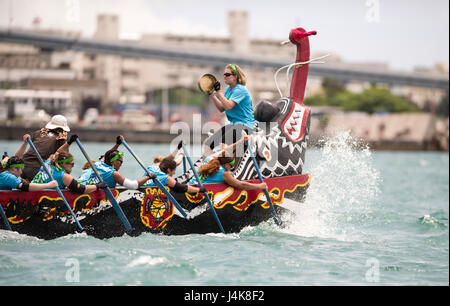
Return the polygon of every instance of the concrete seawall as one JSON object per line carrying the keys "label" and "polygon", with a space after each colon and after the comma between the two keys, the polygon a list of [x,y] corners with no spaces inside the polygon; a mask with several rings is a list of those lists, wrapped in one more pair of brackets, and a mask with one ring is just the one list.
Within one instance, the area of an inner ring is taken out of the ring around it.
{"label": "concrete seawall", "polygon": [[[117,129],[99,129],[80,127],[71,127],[71,134],[77,134],[82,141],[97,142],[107,142],[114,143],[117,136],[122,134],[129,143],[169,143],[178,135],[171,134],[167,131],[163,130],[149,131],[137,131]],[[27,133],[30,134],[42,127],[36,126],[25,127],[17,126],[4,126],[0,125],[0,139],[5,140],[21,140],[23,135]]]}
{"label": "concrete seawall", "polygon": [[318,144],[321,137],[331,137],[341,131],[350,131],[350,135],[356,140],[366,143],[374,150],[422,150],[445,151],[449,151],[449,123],[448,118],[443,119],[427,113],[393,114],[370,115],[357,113],[358,114],[335,114],[320,118],[313,117],[311,121],[311,145]]}

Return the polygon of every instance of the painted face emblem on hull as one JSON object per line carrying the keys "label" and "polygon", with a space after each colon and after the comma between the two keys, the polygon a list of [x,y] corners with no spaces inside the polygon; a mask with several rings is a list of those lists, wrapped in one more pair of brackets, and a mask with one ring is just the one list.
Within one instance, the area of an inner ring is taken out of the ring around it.
{"label": "painted face emblem on hull", "polygon": [[304,107],[297,103],[294,103],[290,113],[282,123],[282,129],[284,133],[291,141],[296,142],[304,138],[305,134],[306,119],[309,113],[309,109]]}
{"label": "painted face emblem on hull", "polygon": [[158,188],[146,188],[146,194],[142,200],[141,209],[141,222],[148,227],[153,229],[164,228],[172,217],[174,212],[173,209],[173,205],[167,198],[165,194],[161,192]]}
{"label": "painted face emblem on hull", "polygon": [[[163,216],[165,212],[166,208],[166,204],[162,201],[159,199],[155,199],[154,201],[150,203],[149,208],[149,210],[151,214],[155,219],[155,222],[159,223],[163,220]],[[145,204],[149,204],[149,203],[147,203]]]}

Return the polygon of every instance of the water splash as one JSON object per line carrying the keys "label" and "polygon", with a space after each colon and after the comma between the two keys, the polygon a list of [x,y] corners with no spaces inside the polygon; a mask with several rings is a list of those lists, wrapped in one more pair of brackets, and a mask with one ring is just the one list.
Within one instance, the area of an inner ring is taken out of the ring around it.
{"label": "water splash", "polygon": [[165,263],[168,261],[166,258],[162,257],[142,256],[141,256],[131,261],[127,266],[127,267],[132,268],[138,266],[152,266]]}
{"label": "water splash", "polygon": [[32,241],[30,242],[38,241],[42,241],[42,240],[36,237],[25,235],[27,234],[21,234],[17,232],[6,230],[0,229],[0,243],[3,242],[25,242]]}
{"label": "water splash", "polygon": [[372,154],[369,148],[360,141],[352,138],[349,131],[340,132],[333,137],[321,139],[323,146],[319,152],[319,158],[314,163],[310,171],[312,179],[304,202],[296,205],[296,214],[294,218],[290,217],[289,224],[286,230],[302,236],[332,238],[345,240],[352,239],[350,235],[358,233],[358,228],[367,217],[376,197],[379,192],[380,174],[374,167],[372,161]]}

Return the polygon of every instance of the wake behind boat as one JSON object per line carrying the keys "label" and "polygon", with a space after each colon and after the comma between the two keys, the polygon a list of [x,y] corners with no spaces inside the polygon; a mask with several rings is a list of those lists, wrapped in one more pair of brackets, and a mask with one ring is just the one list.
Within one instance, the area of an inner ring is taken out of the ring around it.
{"label": "wake behind boat", "polygon": [[[199,194],[178,193],[166,187],[175,200],[187,213],[186,217],[179,213],[172,200],[159,187],[152,187],[130,190],[123,188],[110,189],[113,195],[133,229],[126,231],[115,209],[102,189],[88,194],[79,194],[64,190],[62,194],[86,233],[99,238],[121,236],[126,232],[130,235],[138,235],[144,232],[153,232],[171,235],[220,232],[217,222],[212,213],[216,212],[225,233],[236,232],[249,225],[256,225],[288,211],[282,204],[286,197],[300,202],[305,196],[311,178],[309,174],[302,174],[309,134],[310,116],[310,109],[304,106],[303,101],[310,60],[309,55],[309,36],[317,33],[298,28],[290,31],[289,40],[297,46],[297,55],[295,63],[281,68],[294,69],[288,98],[281,98],[275,105],[262,101],[255,107],[255,118],[258,122],[258,128],[251,142],[246,146],[243,155],[232,171],[234,177],[240,180],[257,183],[259,172],[268,186],[267,193],[262,190],[242,190],[223,183],[215,184],[204,184],[208,194]],[[0,228],[4,229],[9,225],[13,231],[45,239],[51,239],[78,232],[76,222],[60,194],[55,191],[46,190],[29,192],[17,191],[0,191],[0,203],[6,217],[1,224]],[[175,180],[184,182],[194,176],[194,171],[191,169]],[[194,168],[199,167],[202,162],[196,161]],[[251,152],[255,152],[256,168]],[[209,198],[214,209],[208,205]]]}

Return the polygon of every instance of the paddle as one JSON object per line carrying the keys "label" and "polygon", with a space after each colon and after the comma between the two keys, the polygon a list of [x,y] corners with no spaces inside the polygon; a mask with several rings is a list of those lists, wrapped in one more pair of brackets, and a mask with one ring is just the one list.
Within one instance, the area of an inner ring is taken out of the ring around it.
{"label": "paddle", "polygon": [[186,173],[187,169],[186,168],[186,158],[183,154],[183,173]]}
{"label": "paddle", "polygon": [[5,213],[1,204],[0,205],[0,213],[2,216],[2,218],[5,224],[7,230],[12,231],[12,229],[10,225],[7,217]]}
{"label": "paddle", "polygon": [[[127,232],[132,230],[132,228],[128,220],[123,211],[117,202],[112,193],[108,187],[103,188],[103,189],[109,201],[112,205],[116,213],[123,224]],[[78,138],[76,138],[75,141],[86,159],[101,183],[103,180],[95,167]]]}
{"label": "paddle", "polygon": [[[199,186],[203,188],[203,185],[200,179],[197,171],[194,166],[187,150],[185,146],[183,141],[180,142],[182,146],[187,160],[195,176]],[[219,219],[216,212],[214,207],[207,193],[208,192],[202,192],[205,197],[209,205],[214,217],[216,222],[220,228],[221,232],[225,234],[225,232]]]}
{"label": "paddle", "polygon": [[140,159],[134,152],[124,139],[121,140],[122,143],[136,160],[138,163],[150,177],[158,188],[165,194],[183,216],[185,218],[188,216],[180,205],[170,193],[162,184],[158,179],[154,173],[152,173],[148,170]]}
{"label": "paddle", "polygon": [[[255,157],[252,151],[252,149],[248,140],[247,141],[247,146],[254,164],[255,168],[256,169],[261,183],[264,183],[260,170]],[[271,212],[273,216],[273,218],[276,224],[279,226],[280,224],[277,218],[276,213],[273,206],[268,190],[264,189],[264,192],[268,202],[270,206]]]}
{"label": "paddle", "polygon": [[[37,156],[40,163],[43,168],[49,177],[52,181],[54,180],[51,174],[51,172],[43,160],[33,143],[30,138],[27,138],[28,143]],[[74,219],[80,231],[84,231],[84,229],[79,222],[75,215],[75,214],[68,203],[61,190],[58,185],[57,187],[56,185],[56,190],[61,198]]]}

